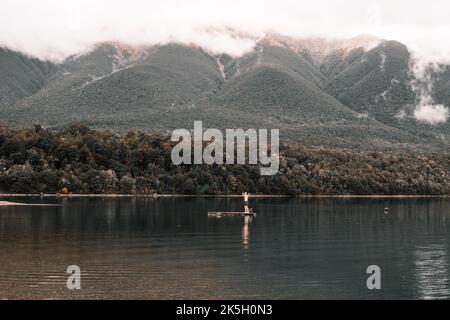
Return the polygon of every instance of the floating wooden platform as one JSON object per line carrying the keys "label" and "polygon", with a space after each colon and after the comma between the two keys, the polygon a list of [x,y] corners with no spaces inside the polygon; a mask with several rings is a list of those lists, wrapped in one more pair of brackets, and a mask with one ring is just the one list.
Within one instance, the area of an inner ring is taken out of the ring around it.
{"label": "floating wooden platform", "polygon": [[223,216],[256,216],[256,213],[254,212],[249,213],[241,212],[216,212],[210,211],[209,213],[208,211],[208,216],[220,217]]}

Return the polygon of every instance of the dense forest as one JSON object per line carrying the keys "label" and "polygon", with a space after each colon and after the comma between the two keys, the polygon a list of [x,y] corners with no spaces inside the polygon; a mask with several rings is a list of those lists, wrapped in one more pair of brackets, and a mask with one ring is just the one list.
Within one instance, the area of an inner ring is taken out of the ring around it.
{"label": "dense forest", "polygon": [[175,143],[170,141],[170,136],[164,133],[145,133],[141,131],[132,131],[125,134],[116,133],[108,130],[95,130],[83,125],[73,125],[63,130],[53,131],[37,126],[33,128],[15,129],[0,125],[0,193],[86,193],[109,194],[115,193],[136,194],[239,194],[243,191],[261,194],[312,195],[326,194],[335,195],[353,194],[358,195],[450,195],[450,154],[426,154],[406,151],[364,152],[307,147],[300,144],[285,144],[280,147],[280,172],[273,176],[261,176],[258,165],[173,165],[171,159],[171,150]]}

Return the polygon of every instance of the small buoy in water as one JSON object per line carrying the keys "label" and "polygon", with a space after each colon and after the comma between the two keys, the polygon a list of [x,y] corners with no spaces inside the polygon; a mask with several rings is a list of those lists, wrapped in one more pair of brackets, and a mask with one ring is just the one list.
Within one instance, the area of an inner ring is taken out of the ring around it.
{"label": "small buoy in water", "polygon": [[384,209],[384,213],[387,214],[389,213],[389,211],[388,207],[385,207]]}

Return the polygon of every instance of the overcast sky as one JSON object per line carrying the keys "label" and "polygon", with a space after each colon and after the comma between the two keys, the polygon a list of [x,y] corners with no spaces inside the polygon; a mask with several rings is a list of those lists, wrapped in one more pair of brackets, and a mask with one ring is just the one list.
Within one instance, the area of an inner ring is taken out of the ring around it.
{"label": "overcast sky", "polygon": [[371,34],[384,38],[402,41],[424,56],[450,60],[450,0],[417,1],[413,0],[313,0],[305,1],[283,0],[163,0],[157,1],[129,0],[1,0],[0,21],[0,45],[42,57],[59,58],[81,51],[93,43],[109,40],[115,40],[138,44],[162,42],[172,39],[187,42],[194,42],[210,47],[214,50],[238,54],[252,44],[248,41],[233,42],[229,37],[218,34],[207,34],[202,30],[209,27],[222,27],[227,26],[256,35],[270,30],[293,36],[320,35],[334,37],[349,37],[361,34]]}

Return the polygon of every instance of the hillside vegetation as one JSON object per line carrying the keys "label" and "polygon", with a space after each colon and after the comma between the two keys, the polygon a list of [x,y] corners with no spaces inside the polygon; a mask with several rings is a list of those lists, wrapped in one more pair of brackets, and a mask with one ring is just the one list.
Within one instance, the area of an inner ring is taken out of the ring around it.
{"label": "hillside vegetation", "polygon": [[241,165],[173,165],[171,159],[172,143],[167,135],[156,132],[151,134],[140,131],[131,131],[125,134],[119,134],[108,131],[93,130],[83,125],[74,125],[60,131],[47,130],[39,126],[31,129],[13,129],[0,126],[0,193],[88,193],[109,194],[113,193],[136,194],[239,194],[243,191],[260,194],[313,195],[329,194],[334,195],[450,195],[450,154],[397,153],[392,151],[380,152],[359,152],[308,147],[298,144],[285,144],[280,147],[281,160],[279,173],[273,176],[260,176],[259,166]]}
{"label": "hillside vegetation", "polygon": [[1,110],[1,106],[9,105],[21,99],[32,95],[40,90],[44,85],[46,80],[57,68],[51,63],[42,61],[28,57],[22,54],[4,49],[0,47],[0,112]]}
{"label": "hillside vegetation", "polygon": [[39,124],[46,128],[61,129],[75,123],[84,123],[95,128],[119,131],[191,128],[194,120],[202,120],[207,126],[218,128],[278,128],[284,141],[298,141],[310,146],[379,150],[403,148],[426,151],[450,151],[450,122],[429,123],[415,119],[414,111],[421,98],[420,93],[413,85],[422,86],[435,103],[450,107],[449,84],[450,66],[429,69],[426,78],[418,81],[411,70],[412,59],[407,47],[399,42],[377,40],[376,45],[368,47],[363,44],[366,39],[373,43],[373,38],[361,37],[347,43],[330,43],[324,40],[305,41],[273,35],[260,40],[251,51],[240,57],[214,54],[194,45],[169,44],[144,47],[133,47],[115,43],[101,43],[85,54],[71,57],[56,65],[27,57],[11,51],[0,50],[0,121],[12,127],[26,127]]}

